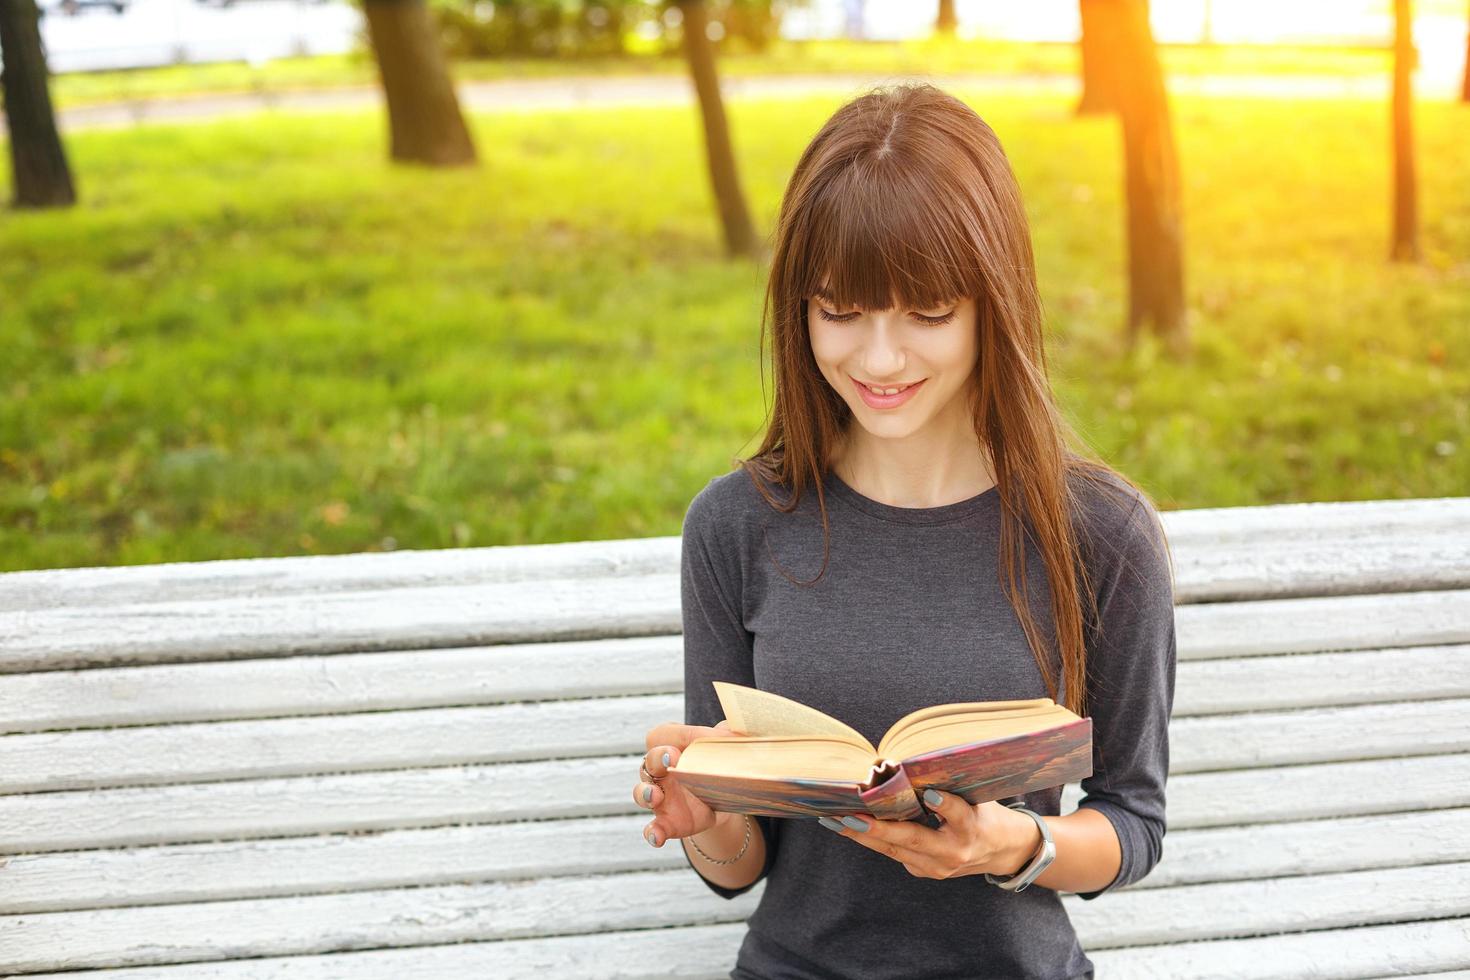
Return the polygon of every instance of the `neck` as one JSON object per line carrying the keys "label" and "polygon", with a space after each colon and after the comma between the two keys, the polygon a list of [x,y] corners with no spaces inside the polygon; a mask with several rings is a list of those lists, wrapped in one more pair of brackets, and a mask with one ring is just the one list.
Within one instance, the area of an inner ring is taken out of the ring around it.
{"label": "neck", "polygon": [[855,490],[875,500],[896,506],[920,508],[940,506],[971,498],[994,487],[996,480],[988,450],[972,431],[968,438],[956,437],[941,440],[916,434],[905,440],[878,439],[854,423],[850,423],[848,433],[832,451],[830,465],[837,476]]}

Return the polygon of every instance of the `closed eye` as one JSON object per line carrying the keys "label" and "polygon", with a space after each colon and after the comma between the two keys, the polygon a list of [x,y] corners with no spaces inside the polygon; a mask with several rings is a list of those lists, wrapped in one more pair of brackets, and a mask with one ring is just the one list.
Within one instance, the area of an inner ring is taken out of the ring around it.
{"label": "closed eye", "polygon": [[[930,325],[937,326],[950,322],[955,317],[955,310],[940,316],[928,316],[917,313],[910,313],[918,322]],[[854,312],[843,314],[832,313],[819,306],[818,311],[819,316],[826,321],[839,323],[848,322],[859,316],[858,312]]]}

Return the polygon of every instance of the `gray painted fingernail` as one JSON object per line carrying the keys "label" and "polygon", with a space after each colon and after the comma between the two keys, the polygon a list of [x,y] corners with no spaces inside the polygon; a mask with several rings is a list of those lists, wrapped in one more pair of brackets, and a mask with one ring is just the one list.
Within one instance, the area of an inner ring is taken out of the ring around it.
{"label": "gray painted fingernail", "polygon": [[653,788],[651,784],[645,786],[642,796],[644,802],[650,802]]}
{"label": "gray painted fingernail", "polygon": [[843,828],[843,824],[839,821],[826,816],[822,816],[817,819],[824,827],[834,831],[839,831]]}
{"label": "gray painted fingernail", "polygon": [[925,802],[931,806],[937,806],[941,804],[944,798],[939,793],[931,788],[925,790],[923,796]]}
{"label": "gray painted fingernail", "polygon": [[662,763],[665,767],[669,766],[670,762],[670,753],[666,752],[662,754]]}
{"label": "gray painted fingernail", "polygon": [[658,846],[657,841],[657,837],[655,831],[651,829],[645,832],[645,837],[650,845],[656,847]]}
{"label": "gray painted fingernail", "polygon": [[869,828],[868,823],[860,818],[851,815],[842,817],[841,822],[849,828],[861,832],[866,832]]}

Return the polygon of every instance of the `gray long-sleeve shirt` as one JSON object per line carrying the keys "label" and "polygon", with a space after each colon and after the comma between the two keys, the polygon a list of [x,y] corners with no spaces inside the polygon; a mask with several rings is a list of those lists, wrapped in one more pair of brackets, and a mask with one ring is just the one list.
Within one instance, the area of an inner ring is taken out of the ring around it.
{"label": "gray long-sleeve shirt", "polygon": [[[1001,506],[997,489],[941,507],[902,508],[867,498],[830,473],[824,479],[830,536],[827,570],[817,585],[800,587],[823,567],[823,534],[814,491],[806,493],[796,511],[786,516],[766,504],[745,472],[737,469],[711,480],[692,502],[684,520],[681,564],[686,724],[713,725],[724,717],[711,682],[726,680],[774,692],[818,708],[857,729],[875,744],[894,721],[915,709],[946,703],[1050,696],[998,575]],[[736,980],[868,978],[1092,978],[1094,966],[1082,949],[1058,892],[1040,885],[1009,893],[974,875],[941,880],[913,877],[901,863],[821,827],[814,818],[758,818],[768,856],[759,880],[767,882],[730,976]],[[1173,593],[1164,540],[1152,505],[1119,480],[1106,490],[1076,478],[1078,528],[1099,611],[1097,629],[1086,628],[1094,762],[1080,805],[1103,812],[1117,832],[1123,855],[1119,875],[1107,887],[1080,896],[1089,900],[1146,875],[1161,857],[1176,653]],[[1039,551],[1029,539],[1026,572],[1036,626],[1052,650],[1055,636],[1048,584]],[[1025,795],[1025,805],[1043,815],[1059,815],[1061,787]],[[725,899],[745,893],[719,886],[699,877]]]}

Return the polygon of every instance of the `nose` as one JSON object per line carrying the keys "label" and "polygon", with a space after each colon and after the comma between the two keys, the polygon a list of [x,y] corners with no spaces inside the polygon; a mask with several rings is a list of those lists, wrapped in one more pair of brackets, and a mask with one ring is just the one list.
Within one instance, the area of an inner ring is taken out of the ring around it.
{"label": "nose", "polygon": [[903,351],[899,317],[889,310],[872,316],[874,326],[864,350],[862,360],[863,369],[867,372],[869,381],[895,378],[903,372],[906,362],[906,355]]}

